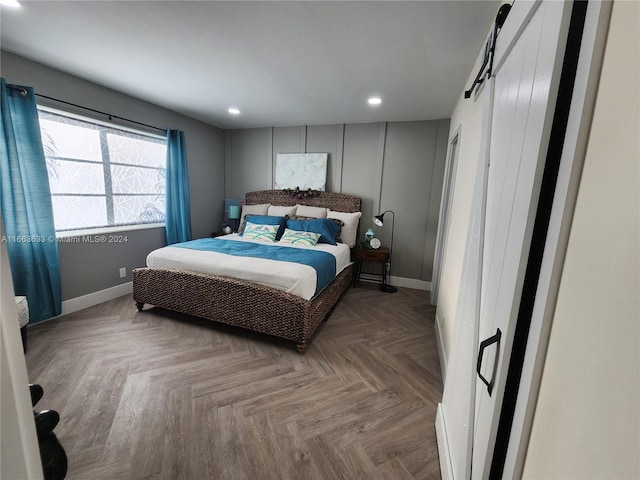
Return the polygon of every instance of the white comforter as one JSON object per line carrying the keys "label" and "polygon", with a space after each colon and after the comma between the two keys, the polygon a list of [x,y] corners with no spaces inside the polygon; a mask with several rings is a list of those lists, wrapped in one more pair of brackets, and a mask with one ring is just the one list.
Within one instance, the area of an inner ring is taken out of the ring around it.
{"label": "white comforter", "polygon": [[[172,246],[168,246],[152,251],[147,257],[147,266],[153,268],[167,268],[193,271],[236,278],[254,282],[291,293],[310,300],[315,294],[317,280],[315,268],[306,265],[267,259],[242,257],[214,252],[196,250]],[[291,248],[300,248],[325,251],[331,253],[336,259],[336,276],[350,264],[350,248],[345,244],[339,243],[335,246],[324,244],[318,244],[314,247],[294,246],[277,242],[274,245]],[[231,234],[217,238],[229,241],[238,241],[258,243],[265,243],[258,240],[247,239],[236,234]]]}

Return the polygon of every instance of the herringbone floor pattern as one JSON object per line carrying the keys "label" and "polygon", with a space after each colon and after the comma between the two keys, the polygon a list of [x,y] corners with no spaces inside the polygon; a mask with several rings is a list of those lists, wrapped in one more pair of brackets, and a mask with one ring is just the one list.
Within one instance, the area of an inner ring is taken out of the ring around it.
{"label": "herringbone floor pattern", "polygon": [[69,461],[68,479],[262,479],[415,479],[440,478],[434,423],[442,388],[434,330],[434,309],[429,305],[427,292],[403,288],[394,294],[384,294],[372,284],[349,290],[303,356],[289,343],[157,309],[137,312],[130,295],[30,328],[27,362],[31,382],[42,384],[45,394],[36,409],[56,409],[62,417],[55,431],[66,450]]}

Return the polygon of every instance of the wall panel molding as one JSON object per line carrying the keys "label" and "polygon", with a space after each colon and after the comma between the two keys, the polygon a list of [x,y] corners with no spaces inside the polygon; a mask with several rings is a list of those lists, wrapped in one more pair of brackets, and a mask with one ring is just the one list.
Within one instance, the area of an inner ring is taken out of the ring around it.
{"label": "wall panel molding", "polygon": [[307,153],[307,132],[308,126],[304,125],[306,126],[301,127],[300,130],[300,142],[298,150],[301,153]]}
{"label": "wall panel molding", "polygon": [[380,122],[378,130],[378,137],[377,154],[375,168],[376,175],[375,176],[377,182],[374,188],[375,195],[373,201],[373,207],[374,215],[377,215],[381,211],[382,183],[384,168],[384,161],[387,127],[387,122]]}
{"label": "wall panel molding", "polygon": [[273,188],[275,180],[275,156],[273,150],[273,130],[275,130],[271,127],[268,128],[267,141],[267,151],[270,156],[270,160],[267,166],[267,176],[270,180],[269,187],[268,185],[267,189]]}
{"label": "wall panel molding", "polygon": [[345,125],[343,124],[338,125],[337,140],[335,160],[333,163],[333,170],[334,174],[333,177],[333,181],[334,191],[342,193],[343,164],[344,138],[344,131]]}
{"label": "wall panel molding", "polygon": [[224,174],[225,198],[229,198],[232,194],[233,188],[232,182],[234,177],[233,172],[233,153],[232,146],[233,130],[224,130],[224,163],[225,169]]}
{"label": "wall panel molding", "polygon": [[228,196],[241,199],[246,192],[259,188],[272,188],[275,171],[275,161],[278,153],[328,153],[327,190],[356,195],[362,198],[362,215],[359,236],[371,227],[383,243],[390,243],[391,226],[374,227],[372,217],[389,208],[396,213],[394,239],[393,272],[399,285],[427,289],[430,285],[442,178],[445,163],[449,120],[408,122],[383,122],[352,124],[310,125],[234,130],[225,134],[226,173],[230,178],[225,179]]}

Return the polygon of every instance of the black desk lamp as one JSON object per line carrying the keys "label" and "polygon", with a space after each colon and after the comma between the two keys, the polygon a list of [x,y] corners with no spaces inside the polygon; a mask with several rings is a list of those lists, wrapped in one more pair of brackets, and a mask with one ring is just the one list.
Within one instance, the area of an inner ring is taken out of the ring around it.
{"label": "black desk lamp", "polygon": [[373,222],[378,226],[383,226],[383,218],[386,213],[392,213],[392,230],[390,247],[389,252],[389,268],[387,273],[389,280],[388,282],[386,277],[380,287],[381,291],[388,293],[393,293],[397,291],[397,288],[391,285],[390,286],[391,272],[391,261],[393,249],[393,242],[395,222],[395,214],[392,210],[388,210],[374,217],[373,218]]}

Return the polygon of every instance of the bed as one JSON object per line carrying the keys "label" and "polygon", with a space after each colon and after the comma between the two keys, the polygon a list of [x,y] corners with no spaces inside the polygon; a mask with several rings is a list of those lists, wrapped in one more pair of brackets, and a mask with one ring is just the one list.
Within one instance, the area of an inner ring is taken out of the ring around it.
{"label": "bed", "polygon": [[[351,285],[354,265],[348,259],[345,267],[336,269],[337,275],[318,292],[304,296],[265,284],[241,278],[198,271],[194,268],[168,268],[164,266],[149,266],[133,270],[133,298],[139,311],[147,304],[177,312],[195,316],[281,338],[294,342],[299,352],[304,354],[318,326],[327,319],[333,308]],[[361,211],[361,199],[355,196],[329,192],[321,192],[313,196],[297,196],[281,190],[264,190],[246,193],[244,211],[263,205],[288,207],[302,205],[311,208],[315,207],[328,208],[338,219]]]}

